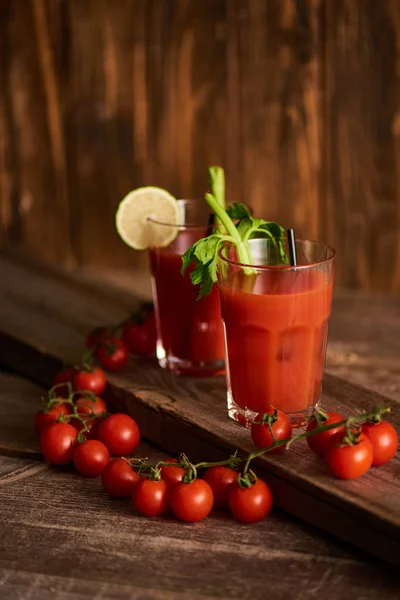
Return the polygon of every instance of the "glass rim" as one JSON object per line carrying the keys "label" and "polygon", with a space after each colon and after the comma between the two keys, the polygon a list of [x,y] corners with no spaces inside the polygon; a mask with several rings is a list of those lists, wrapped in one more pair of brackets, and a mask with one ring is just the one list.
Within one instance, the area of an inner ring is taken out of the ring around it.
{"label": "glass rim", "polygon": [[[223,250],[229,246],[236,246],[233,242],[226,241],[222,247],[218,252],[218,257],[224,262],[240,267],[245,267],[254,268],[261,271],[264,270],[280,271],[293,270],[299,270],[308,269],[331,262],[335,259],[336,253],[334,248],[327,244],[313,240],[296,238],[296,242],[311,243],[311,244],[326,248],[331,252],[331,256],[323,260],[303,265],[298,265],[294,266],[290,265],[264,265],[244,263],[227,258],[222,255]],[[287,242],[287,237],[275,237],[273,238],[253,238],[247,241],[259,240],[270,241],[273,239],[276,240],[282,240]]]}
{"label": "glass rim", "polygon": [[[147,217],[146,221],[156,225],[167,226],[175,229],[179,231],[192,230],[190,231],[198,230],[202,231],[209,226],[207,222],[201,223],[191,223],[181,224],[171,223],[163,221],[158,220],[151,217]],[[200,200],[193,199],[177,199],[177,203],[181,206],[188,205],[192,205],[196,203],[200,203]]]}

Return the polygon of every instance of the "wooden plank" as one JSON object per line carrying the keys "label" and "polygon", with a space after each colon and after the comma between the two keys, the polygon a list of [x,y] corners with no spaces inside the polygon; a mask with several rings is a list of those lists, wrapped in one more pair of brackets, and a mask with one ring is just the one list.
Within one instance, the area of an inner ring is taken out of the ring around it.
{"label": "wooden plank", "polygon": [[[116,3],[101,0],[69,1],[63,17],[70,32],[66,124],[68,153],[70,164],[71,205],[77,217],[80,263],[110,266],[145,264],[146,254],[132,252],[119,240],[113,224],[115,211],[119,201],[131,188],[150,184],[165,187],[180,197],[202,196],[207,184],[207,166],[216,162],[225,164],[225,139],[230,120],[225,121],[227,67],[225,57],[225,1],[215,0],[162,2],[155,0],[120,0]],[[238,144],[231,144],[230,156]]]}
{"label": "wooden plank", "polygon": [[240,79],[242,171],[245,183],[244,192],[257,214],[263,214],[264,218],[277,220],[295,228],[299,237],[319,239],[319,213],[321,205],[322,143],[322,110],[321,99],[323,82],[322,63],[322,2],[318,0],[267,2],[263,0],[238,0],[236,12],[239,31],[239,67]]}
{"label": "wooden plank", "polygon": [[[331,600],[354,597],[377,598],[377,592],[394,599],[399,590],[398,581],[388,570],[364,558],[357,557],[340,544],[290,519],[276,511],[265,521],[250,528],[236,523],[225,513],[216,511],[205,521],[195,525],[179,524],[171,517],[147,519],[136,514],[128,501],[114,501],[102,491],[99,479],[86,479],[73,472],[51,469],[0,487],[0,500],[3,506],[0,527],[3,542],[0,549],[0,565],[12,579],[5,582],[8,593],[18,584],[27,594],[33,586],[37,599],[41,590],[54,581],[58,594],[69,589],[70,597],[89,595],[90,583],[93,591],[102,590],[103,597],[109,598],[114,591],[117,599],[125,597],[126,587],[131,586],[133,595],[146,592],[146,597],[159,598],[161,593],[171,594],[171,598],[206,598],[265,599],[265,580],[261,575],[249,578],[249,571],[256,573],[268,572],[268,586],[274,589],[277,598],[301,597],[312,598],[311,590],[324,584],[324,598]],[[35,506],[28,502],[26,498],[35,498]]]}
{"label": "wooden plank", "polygon": [[[399,457],[383,468],[371,470],[363,479],[350,482],[337,481],[328,475],[324,466],[310,453],[304,451],[304,444],[299,444],[283,456],[262,458],[257,462],[260,470],[272,486],[277,504],[286,510],[390,562],[399,564],[400,532],[400,504],[399,483],[395,476],[399,466]],[[197,380],[175,377],[158,368],[153,360],[133,360],[123,372],[109,377],[109,389],[114,408],[122,407],[138,418],[144,437],[163,446],[167,451],[175,453],[185,450],[196,459],[200,457],[215,458],[237,448],[251,450],[248,432],[226,418],[225,395],[225,383],[223,378]],[[35,281],[35,276],[26,269],[25,286],[19,290],[17,285],[10,300],[9,282],[12,278],[12,266],[8,265],[8,276],[0,279],[0,294],[3,310],[0,316],[1,344],[0,362],[21,370],[33,377],[39,373],[44,382],[50,382],[56,362],[76,354],[84,339],[84,331],[81,308],[89,304],[84,292],[68,291],[68,283],[49,279],[47,288],[45,273],[41,273],[39,296],[47,299],[42,302],[24,300],[29,290],[39,288]],[[332,409],[349,414],[376,404],[390,404],[386,398],[331,376],[326,375],[324,391],[324,403]],[[98,324],[97,311],[89,311],[86,317],[86,330]],[[395,409],[391,421],[399,428],[400,418]],[[30,361],[21,360],[20,351],[29,352]],[[20,265],[17,272],[22,273],[25,269]]]}
{"label": "wooden plank", "polygon": [[335,293],[332,310],[327,358],[327,370],[331,373],[385,395],[400,402],[400,367],[399,362],[400,340],[400,299],[398,295],[386,295],[378,293],[367,293],[341,290]]}
{"label": "wooden plank", "polygon": [[[136,514],[128,501],[115,501],[102,491],[99,480],[82,478],[70,468],[54,469],[43,462],[0,456],[0,535],[3,542],[0,546],[0,587],[2,599],[20,598],[47,599],[114,598],[118,600],[142,598],[189,600],[223,598],[261,599],[265,597],[265,580],[261,577],[248,577],[249,570],[268,570],[269,586],[273,586],[275,598],[290,598],[295,592],[303,598],[313,598],[323,584],[327,600],[347,599],[354,596],[372,599],[383,593],[389,600],[396,597],[398,582],[391,572],[330,538],[274,509],[268,520],[250,528],[239,524],[222,511],[216,511],[205,521],[194,526],[179,524],[170,516],[160,519],[145,519]],[[8,406],[7,393],[14,398],[14,408],[20,416],[20,426],[16,437],[22,451],[31,433],[30,412],[35,408],[40,390],[35,385],[13,375],[3,373],[0,377],[0,449],[4,439],[3,434],[13,425],[14,417]],[[136,453],[154,460],[164,457],[164,453],[142,442]],[[34,503],[27,502],[27,498],[34,498]]]}
{"label": "wooden plank", "polygon": [[25,456],[40,457],[38,442],[33,427],[33,421],[35,413],[41,407],[40,400],[44,390],[28,381],[21,380],[21,377],[15,377],[0,372],[0,454],[11,454],[15,456],[23,452]]}
{"label": "wooden plank", "polygon": [[339,247],[337,282],[366,289],[400,290],[399,134],[397,65],[399,49],[400,13],[397,0],[364,1],[346,0],[143,0],[68,0],[2,0],[0,8],[0,74],[3,92],[0,99],[0,243],[7,245],[17,244],[27,253],[65,264],[94,264],[118,268],[145,264],[146,255],[128,251],[113,229],[113,215],[119,199],[131,188],[145,184],[163,185],[178,195],[202,197],[206,184],[205,168],[216,161],[227,167],[229,199],[249,200],[260,214],[296,227],[300,235],[318,237]]}
{"label": "wooden plank", "polygon": [[326,124],[325,141],[326,163],[326,215],[324,221],[324,238],[340,250],[337,263],[338,277],[342,284],[354,288],[400,290],[399,180],[397,167],[399,159],[399,109],[398,64],[400,29],[400,14],[398,2],[391,0],[376,2],[355,2],[351,0],[325,1],[326,43]]}
{"label": "wooden plank", "polygon": [[[1,181],[2,215],[0,226],[4,242],[17,243],[28,253],[33,253],[38,257],[72,266],[75,261],[69,230],[70,206],[67,197],[68,190],[65,151],[63,135],[63,105],[60,101],[62,76],[54,61],[44,0],[34,2],[19,0],[9,2],[2,2],[0,38],[2,42],[0,70],[2,93],[0,113],[2,137],[6,145],[0,154],[2,177]],[[29,28],[30,36],[25,34]]]}

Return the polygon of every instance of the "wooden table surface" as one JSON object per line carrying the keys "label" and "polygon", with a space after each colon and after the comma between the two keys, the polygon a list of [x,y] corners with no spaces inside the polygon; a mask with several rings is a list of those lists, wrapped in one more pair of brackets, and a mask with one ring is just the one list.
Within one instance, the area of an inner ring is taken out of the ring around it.
{"label": "wooden table surface", "polygon": [[[172,518],[146,519],[136,514],[128,501],[115,501],[103,493],[99,480],[83,478],[69,468],[51,468],[42,461],[32,429],[32,422],[42,390],[22,377],[3,372],[0,380],[0,600],[23,599],[44,600],[51,599],[182,599],[219,598],[293,600],[308,599],[341,600],[398,599],[400,595],[399,573],[359,551],[275,509],[266,521],[252,526],[240,525],[224,513],[216,513],[202,523],[191,525],[179,523]],[[327,366],[328,370],[400,401],[400,302],[398,297],[351,293],[338,291],[335,298]],[[120,277],[119,282],[131,291],[146,290],[138,277],[133,281]],[[166,455],[160,449],[144,444],[140,451],[153,459]]]}
{"label": "wooden table surface", "polygon": [[[215,513],[205,521],[194,525],[178,523],[172,517],[147,519],[135,513],[128,500],[114,500],[103,492],[99,479],[84,478],[70,468],[51,468],[40,457],[31,424],[43,390],[18,376],[2,373],[0,379],[0,594],[1,600],[28,599],[34,600],[91,598],[123,600],[167,599],[188,600],[222,598],[263,600],[271,594],[275,600],[313,599],[322,597],[327,600],[399,599],[400,581],[393,570],[275,509],[266,521],[251,526],[240,525],[223,512]],[[166,456],[160,450],[143,443],[139,453],[155,459]],[[10,450],[9,441],[12,437],[15,449]]]}

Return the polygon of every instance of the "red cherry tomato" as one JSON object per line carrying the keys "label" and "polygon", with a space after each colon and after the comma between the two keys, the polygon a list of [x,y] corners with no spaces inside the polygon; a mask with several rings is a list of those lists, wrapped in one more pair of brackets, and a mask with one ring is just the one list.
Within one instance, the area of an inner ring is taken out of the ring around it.
{"label": "red cherry tomato", "polygon": [[96,349],[95,355],[101,366],[106,370],[115,372],[119,370],[127,363],[128,357],[128,351],[127,347],[123,341],[115,337],[109,338]]}
{"label": "red cherry tomato", "polygon": [[169,496],[169,500],[170,506],[176,517],[182,521],[191,522],[197,522],[206,518],[212,510],[214,498],[213,492],[210,486],[205,480],[200,479],[196,479],[189,483],[180,483],[174,486],[170,487]]}
{"label": "red cherry tomato", "polygon": [[[276,440],[282,440],[290,438],[292,434],[292,425],[290,419],[287,414],[277,409],[276,414],[277,420],[272,425],[272,429],[275,436]],[[252,423],[251,428],[251,436],[254,444],[260,448],[265,448],[273,443],[273,438],[268,424],[261,425],[263,424]],[[286,446],[282,445],[270,451],[275,453],[284,450]],[[259,422],[262,420],[263,415],[259,414],[254,421]],[[275,411],[272,407],[268,412],[269,414],[274,415]]]}
{"label": "red cherry tomato", "polygon": [[75,374],[75,368],[70,367],[63,370],[56,375],[53,381],[53,386],[57,385],[57,388],[55,390],[56,395],[62,398],[66,398],[69,394],[69,390],[67,385],[63,386],[59,384],[67,383],[71,383],[71,391],[72,389],[72,384],[73,378]]}
{"label": "red cherry tomato", "polygon": [[65,423],[54,423],[42,431],[40,438],[40,449],[45,459],[53,464],[58,465],[68,464],[72,460],[74,448],[74,443],[76,442],[77,430],[69,424]]}
{"label": "red cherry tomato", "polygon": [[122,339],[131,353],[140,356],[149,356],[155,353],[157,336],[156,331],[155,318],[154,313],[148,313],[143,318],[143,319],[137,322],[133,320],[128,321],[124,326],[122,332]]}
{"label": "red cherry tomato", "polygon": [[237,476],[237,472],[224,466],[216,466],[214,467],[210,467],[204,472],[203,478],[210,486],[213,492],[214,498],[214,504],[215,508],[227,508],[228,504],[228,497],[231,486],[235,484]]}
{"label": "red cherry tomato", "polygon": [[391,424],[385,421],[381,421],[375,424],[371,423],[365,423],[362,427],[362,431],[370,441],[373,451],[373,460],[372,464],[375,466],[383,465],[392,459],[398,449],[398,438],[397,433]]}
{"label": "red cherry tomato", "polygon": [[373,451],[372,446],[368,438],[362,433],[358,434],[357,443],[350,445],[344,445],[344,432],[339,432],[331,437],[325,459],[330,472],[337,477],[341,479],[354,479],[359,477],[366,473],[371,466],[373,461]]}
{"label": "red cherry tomato", "polygon": [[97,438],[105,444],[113,456],[126,456],[131,454],[137,446],[140,440],[140,433],[139,428],[135,420],[128,415],[121,413],[116,413],[109,416],[100,422],[97,431]]}
{"label": "red cherry tomato", "polygon": [[110,495],[119,498],[123,498],[131,496],[135,485],[141,480],[140,475],[122,458],[115,458],[107,464],[101,473],[101,479],[103,487]]}
{"label": "red cherry tomato", "polygon": [[[345,430],[344,425],[316,434],[307,438],[307,442],[311,450],[323,458],[326,455],[330,439],[336,434]],[[326,412],[327,419],[320,422],[324,425],[330,425],[344,420],[343,416],[335,412]],[[307,427],[307,432],[317,428],[318,424],[316,419],[312,417]]]}
{"label": "red cherry tomato", "polygon": [[[84,420],[88,430],[84,434],[87,439],[95,439],[97,434],[97,428],[100,420],[89,415],[95,415],[102,414],[107,412],[107,407],[105,401],[96,395],[94,399],[82,396],[75,400],[75,404],[77,407],[77,411]],[[80,420],[73,418],[75,419],[71,419],[70,424],[80,431],[84,428],[84,424]]]}
{"label": "red cherry tomato", "polygon": [[110,329],[107,327],[100,327],[95,329],[90,333],[88,335],[86,341],[86,347],[91,348],[110,337],[111,335]]}
{"label": "red cherry tomato", "polygon": [[45,411],[38,411],[35,416],[34,421],[34,428],[37,435],[40,436],[41,432],[52,424],[56,422],[59,416],[69,414],[70,410],[68,404],[60,403],[60,404],[52,406],[49,410]]}
{"label": "red cherry tomato", "polygon": [[86,440],[90,440],[97,439],[97,431],[99,423],[99,419],[90,417],[82,417],[84,422],[74,418],[70,420],[70,424],[77,429],[78,432],[82,432]]}
{"label": "red cherry tomato", "polygon": [[101,395],[104,390],[106,386],[106,378],[105,374],[103,370],[99,368],[94,368],[91,370],[79,370],[75,375],[73,379],[73,386],[75,390],[89,391],[97,395]]}
{"label": "red cherry tomato", "polygon": [[100,475],[105,466],[110,462],[110,455],[106,446],[101,442],[97,440],[87,440],[76,447],[73,453],[73,461],[76,469],[84,475],[91,477],[96,477]]}
{"label": "red cherry tomato", "polygon": [[82,396],[83,397],[79,397],[75,400],[75,404],[77,407],[77,412],[80,414],[94,414],[96,415],[108,412],[107,411],[107,407],[105,402],[101,397],[95,396],[92,400],[91,398]]}
{"label": "red cherry tomato", "polygon": [[155,481],[147,479],[141,479],[133,488],[132,498],[133,504],[137,511],[142,514],[149,517],[159,516],[167,512],[168,508],[168,486],[164,480]]}
{"label": "red cherry tomato", "polygon": [[[181,467],[177,466],[162,466],[160,469],[161,477],[167,484],[169,486],[175,485],[181,482],[184,474],[185,473],[185,469]],[[177,458],[166,459],[165,463],[166,462],[177,462]]]}
{"label": "red cherry tomato", "polygon": [[241,488],[237,483],[229,490],[228,502],[229,508],[232,514],[240,521],[248,524],[257,522],[263,519],[269,514],[272,507],[272,494],[267,484],[262,479],[257,479],[255,483],[250,488]]}

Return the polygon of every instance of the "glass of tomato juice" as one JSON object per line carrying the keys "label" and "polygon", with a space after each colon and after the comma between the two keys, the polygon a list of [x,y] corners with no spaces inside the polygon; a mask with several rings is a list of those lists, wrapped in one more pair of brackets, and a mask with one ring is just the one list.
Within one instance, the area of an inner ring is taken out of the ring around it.
{"label": "glass of tomato juice", "polygon": [[193,266],[189,267],[183,277],[181,273],[182,263],[182,256],[191,245],[208,234],[209,211],[204,203],[196,200],[178,200],[180,216],[178,225],[148,219],[149,223],[156,234],[158,228],[163,228],[163,239],[172,238],[171,243],[166,247],[150,247],[150,259],[152,278],[152,290],[155,309],[157,332],[157,346],[156,353],[160,365],[175,373],[193,376],[204,376],[213,375],[224,371],[224,339],[218,287],[214,286],[210,295],[197,301],[199,287],[192,284],[190,277]]}
{"label": "glass of tomato juice", "polygon": [[335,251],[327,245],[307,240],[296,240],[297,267],[290,266],[282,258],[279,249],[284,250],[283,256],[289,256],[286,239],[250,239],[249,246],[253,264],[251,268],[238,262],[235,248],[228,243],[219,251],[219,281],[226,348],[226,363],[228,395],[228,412],[230,417],[248,425],[258,414],[267,412],[271,407],[282,410],[290,416],[295,427],[303,424],[320,398],[325,361],[328,328],[332,298]]}

